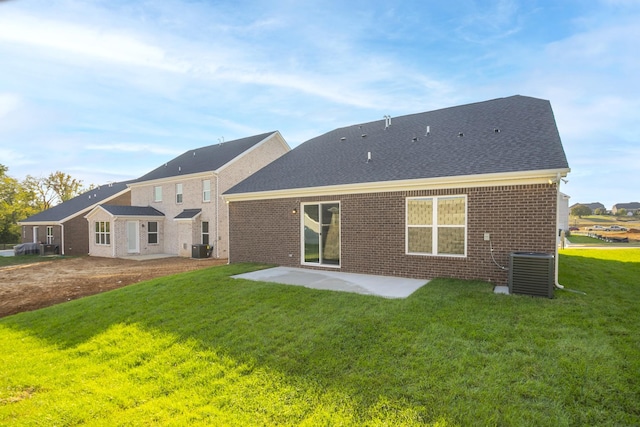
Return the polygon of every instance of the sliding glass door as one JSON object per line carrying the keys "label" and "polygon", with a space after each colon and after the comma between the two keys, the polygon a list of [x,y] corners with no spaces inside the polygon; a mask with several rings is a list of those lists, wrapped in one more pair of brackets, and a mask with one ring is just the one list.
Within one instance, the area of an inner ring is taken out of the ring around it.
{"label": "sliding glass door", "polygon": [[340,266],[340,205],[336,202],[324,203],[304,204],[302,210],[303,258],[303,264],[307,264],[336,266]]}

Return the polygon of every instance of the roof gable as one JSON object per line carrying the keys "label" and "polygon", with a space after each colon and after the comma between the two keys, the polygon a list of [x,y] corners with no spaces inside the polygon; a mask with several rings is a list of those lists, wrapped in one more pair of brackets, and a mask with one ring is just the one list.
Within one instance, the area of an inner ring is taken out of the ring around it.
{"label": "roof gable", "polygon": [[195,149],[189,150],[175,158],[139,178],[137,182],[148,181],[217,170],[277,132],[276,131],[212,145]]}
{"label": "roof gable", "polygon": [[23,220],[19,223],[40,223],[45,222],[54,223],[63,221],[76,216],[86,211],[99,204],[112,199],[124,193],[129,190],[127,185],[134,181],[124,181],[117,183],[113,183],[101,186],[85,192],[78,196]]}
{"label": "roof gable", "polygon": [[341,185],[472,175],[493,174],[539,170],[569,169],[549,101],[529,97],[513,96],[505,98],[398,117],[350,126],[336,129],[302,144],[229,190],[224,194],[234,194]]}

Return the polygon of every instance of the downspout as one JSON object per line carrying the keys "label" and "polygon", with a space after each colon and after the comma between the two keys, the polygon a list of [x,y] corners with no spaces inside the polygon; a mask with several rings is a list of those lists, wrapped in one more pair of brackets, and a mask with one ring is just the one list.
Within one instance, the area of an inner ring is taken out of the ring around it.
{"label": "downspout", "polygon": [[557,190],[556,195],[556,237],[555,260],[555,280],[554,284],[556,288],[567,291],[581,294],[586,296],[586,292],[565,288],[563,285],[559,284],[559,243],[560,235],[559,231],[560,213],[560,204],[559,202],[561,177],[560,173],[557,173],[556,180],[556,186]]}
{"label": "downspout", "polygon": [[215,220],[216,226],[216,240],[215,244],[216,252],[216,258],[219,258],[219,244],[220,240],[219,231],[219,196],[220,198],[219,191],[219,176],[220,175],[216,174],[216,222]]}
{"label": "downspout", "polygon": [[228,241],[227,260],[228,260],[227,264],[231,264],[231,256],[230,247],[231,249],[230,240],[230,222],[229,205],[229,201],[225,200],[226,209],[227,217],[227,232],[229,237]]}
{"label": "downspout", "polygon": [[61,223],[61,244],[62,248],[61,251],[61,255],[64,256],[65,254],[65,236],[64,223]]}
{"label": "downspout", "polygon": [[559,274],[558,270],[559,268],[559,244],[562,242],[559,242],[560,236],[559,230],[560,214],[560,205],[559,201],[561,176],[560,173],[557,173],[556,180],[556,224],[555,231],[556,235],[555,258],[555,286],[560,289],[564,289],[564,286],[560,285],[558,280]]}

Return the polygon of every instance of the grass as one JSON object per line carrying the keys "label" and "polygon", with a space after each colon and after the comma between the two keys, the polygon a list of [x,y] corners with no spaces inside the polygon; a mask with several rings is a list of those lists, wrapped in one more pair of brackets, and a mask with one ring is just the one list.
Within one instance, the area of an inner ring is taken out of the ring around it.
{"label": "grass", "polygon": [[248,264],[217,267],[154,280],[33,312],[0,319],[0,425],[300,425],[304,426],[479,425],[640,425],[640,337],[640,313],[636,307],[640,296],[640,249],[626,250],[564,250],[560,258],[560,281],[565,287],[584,291],[586,295],[557,290],[555,299],[495,295],[489,283],[435,279],[407,299],[399,300],[232,279],[228,276],[262,267]]}
{"label": "grass", "polygon": [[46,261],[50,261],[63,258],[59,256],[47,256],[45,257],[37,255],[21,255],[19,256],[12,256],[8,257],[0,256],[0,267],[22,264],[26,264]]}

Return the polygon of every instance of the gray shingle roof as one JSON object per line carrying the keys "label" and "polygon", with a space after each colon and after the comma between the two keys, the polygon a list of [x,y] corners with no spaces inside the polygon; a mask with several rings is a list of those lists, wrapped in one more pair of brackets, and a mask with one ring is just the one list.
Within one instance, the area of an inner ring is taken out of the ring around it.
{"label": "gray shingle roof", "polygon": [[201,209],[186,209],[181,212],[181,213],[177,215],[174,219],[192,219],[196,217],[197,215],[201,213]]}
{"label": "gray shingle roof", "polygon": [[[386,119],[337,129],[307,141],[230,189],[224,194],[233,194],[337,185],[454,176],[569,168],[549,101],[519,95],[427,112],[391,118],[390,126],[386,127]],[[371,153],[371,161],[367,162],[368,153]]]}
{"label": "gray shingle roof", "polygon": [[123,182],[115,183],[99,186],[65,202],[32,216],[19,222],[24,223],[49,222],[54,223],[60,221],[83,212],[94,206],[127,189],[127,184],[134,181],[125,181]]}
{"label": "gray shingle roof", "polygon": [[262,134],[195,149],[189,150],[159,167],[144,175],[137,180],[138,182],[147,181],[182,175],[211,171],[215,171],[276,132],[275,131]]}
{"label": "gray shingle roof", "polygon": [[640,202],[631,202],[629,203],[618,203],[613,206],[617,209],[640,209]]}
{"label": "gray shingle roof", "polygon": [[161,217],[165,216],[163,213],[150,206],[132,206],[110,205],[101,205],[101,207],[111,214],[115,216],[142,216],[146,217],[151,216],[156,216]]}

